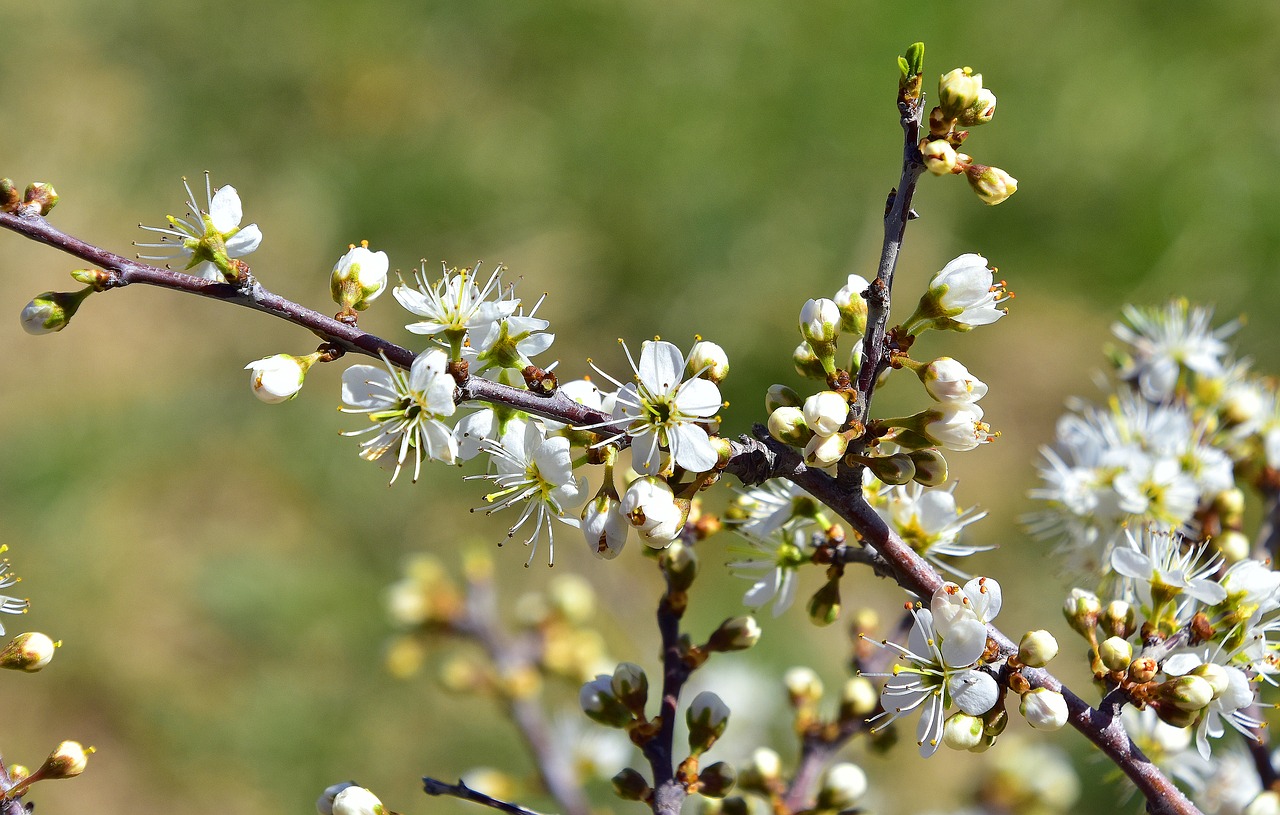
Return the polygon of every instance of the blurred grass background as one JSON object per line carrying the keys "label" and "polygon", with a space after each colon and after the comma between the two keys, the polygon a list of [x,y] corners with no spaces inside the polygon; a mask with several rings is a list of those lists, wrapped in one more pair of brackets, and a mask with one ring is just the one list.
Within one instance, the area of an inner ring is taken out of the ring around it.
{"label": "blurred grass background", "polygon": [[[1156,302],[1178,293],[1216,305],[1221,318],[1254,315],[1240,342],[1264,370],[1276,370],[1280,178],[1270,145],[1280,120],[1275,74],[1280,5],[1081,2],[924,4],[845,2],[494,0],[240,3],[49,0],[0,4],[0,175],[53,182],[63,198],[52,218],[64,230],[118,251],[182,206],[180,175],[234,184],[266,240],[249,262],[266,287],[326,311],[328,269],[349,243],[367,239],[406,272],[418,263],[506,262],[529,300],[545,290],[563,379],[586,372],[585,357],[620,373],[617,339],[662,335],[686,347],[695,331],[726,346],[733,364],[726,429],[741,432],[761,417],[761,391],[774,380],[797,384],[788,360],[803,299],[833,294],[849,272],[874,272],[884,198],[899,173],[894,58],[912,40],[926,41],[926,81],[959,64],[979,69],[1000,100],[996,122],[971,136],[971,153],[1020,179],[1018,195],[997,209],[980,205],[960,179],[923,179],[900,268],[900,320],[928,275],[961,251],[985,252],[1019,295],[1009,320],[965,336],[929,337],[924,351],[954,354],[991,385],[987,416],[1004,434],[998,443],[952,461],[962,503],[981,503],[992,515],[967,534],[1003,547],[973,564],[1006,586],[1006,631],[1047,625],[1075,652],[1056,607],[1061,585],[1017,527],[1037,452],[1068,394],[1089,393],[1107,327],[1124,301]],[[417,775],[450,778],[481,763],[528,771],[510,728],[480,701],[443,697],[428,680],[395,682],[380,669],[387,632],[380,596],[407,554],[428,549],[451,561],[464,544],[502,540],[505,524],[468,515],[482,491],[442,469],[388,491],[384,473],[357,460],[336,407],[339,366],[313,372],[300,400],[270,409],[248,396],[244,363],[277,352],[307,353],[315,344],[295,328],[217,304],[141,288],[92,299],[68,332],[35,339],[5,321],[0,443],[0,520],[33,612],[10,632],[34,627],[67,643],[41,676],[0,675],[5,704],[4,757],[34,764],[62,737],[100,747],[83,779],[36,790],[42,811],[304,813],[324,785],[353,776],[406,814],[455,805],[422,799]],[[556,569],[582,571],[609,597],[614,656],[653,665],[650,601],[632,586],[653,584],[652,568],[633,551],[602,565],[565,534]],[[907,748],[871,766],[884,776],[881,811],[917,811],[959,801],[983,757],[954,754],[930,760],[928,786],[904,781],[924,769]],[[744,662],[772,672],[806,661],[838,687],[844,634],[812,629],[798,608],[781,621],[766,619],[763,647]],[[75,261],[6,233],[0,236],[6,308],[13,318],[34,292],[67,287]],[[692,619],[696,633],[735,612],[743,584],[708,568]],[[510,597],[549,578],[511,547],[494,552]],[[388,296],[361,324],[405,343],[404,316]],[[848,592],[890,610],[902,597],[860,574]],[[1080,812],[1111,808],[1115,788],[1096,785]],[[919,394],[892,387],[879,407],[913,409]],[[1072,733],[1053,740],[1086,755]]]}

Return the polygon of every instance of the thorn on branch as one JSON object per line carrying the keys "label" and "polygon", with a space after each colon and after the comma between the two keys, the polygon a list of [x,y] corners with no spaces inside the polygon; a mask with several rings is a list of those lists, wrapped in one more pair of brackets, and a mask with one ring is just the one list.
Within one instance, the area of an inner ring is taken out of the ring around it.
{"label": "thorn on branch", "polygon": [[453,797],[490,807],[514,815],[542,815],[535,811],[507,802],[492,797],[468,788],[461,779],[455,784],[450,784],[428,777],[423,777],[424,793],[433,796],[446,796]]}

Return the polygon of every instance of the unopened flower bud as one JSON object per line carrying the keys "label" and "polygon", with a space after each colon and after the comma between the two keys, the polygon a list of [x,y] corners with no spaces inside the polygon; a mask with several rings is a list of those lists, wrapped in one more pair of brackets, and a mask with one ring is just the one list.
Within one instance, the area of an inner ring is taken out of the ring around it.
{"label": "unopened flower bud", "polygon": [[951,451],[960,452],[971,450],[993,439],[989,425],[981,421],[984,412],[978,405],[971,403],[943,403],[938,408],[925,411],[917,415],[921,428],[920,432],[929,443]]}
{"label": "unopened flower bud", "polygon": [[695,754],[700,754],[710,748],[725,730],[730,713],[729,709],[715,693],[708,691],[703,691],[694,698],[687,711],[686,720],[689,730],[689,743],[691,751]]}
{"label": "unopened flower bud", "polygon": [[949,357],[941,357],[919,368],[917,374],[930,397],[939,402],[954,404],[971,404],[981,399],[988,392],[988,386],[972,375],[963,364]]}
{"label": "unopened flower bud", "polygon": [[812,395],[805,400],[802,412],[807,425],[812,432],[821,436],[829,436],[839,432],[848,417],[849,405],[845,398],[835,391],[825,390]]}
{"label": "unopened flower bud", "polygon": [[823,353],[822,348],[831,346],[836,340],[840,333],[841,314],[836,303],[829,299],[808,299],[800,312],[799,326],[802,337],[820,357]]}
{"label": "unopened flower bud", "polygon": [[32,776],[44,780],[70,778],[80,775],[85,769],[88,755],[95,751],[93,747],[85,748],[78,742],[72,741],[61,742]]}
{"label": "unopened flower bud", "polygon": [[352,785],[343,789],[336,794],[332,803],[332,815],[389,815],[387,811],[379,799],[370,791],[360,786]]}
{"label": "unopened flower bud", "polygon": [[336,263],[331,274],[331,295],[334,301],[345,309],[364,311],[386,289],[389,264],[387,255],[383,251],[374,252],[368,249],[368,242],[363,240],[359,246],[351,245],[349,249]]}
{"label": "unopened flower bud", "polygon": [[842,458],[848,447],[848,439],[841,434],[826,436],[814,435],[805,446],[804,459],[806,464],[820,468],[833,466]]}
{"label": "unopened flower bud", "polygon": [[1058,644],[1051,633],[1043,629],[1030,631],[1024,634],[1019,645],[1018,658],[1021,663],[1031,668],[1042,668],[1058,654]]}
{"label": "unopened flower bud", "polygon": [[612,676],[605,674],[601,674],[581,687],[579,698],[580,705],[587,716],[598,723],[611,727],[623,727],[633,721],[633,713],[617,699],[612,690]]}
{"label": "unopened flower bud", "polygon": [[1063,609],[1064,615],[1071,628],[1086,638],[1090,638],[1097,625],[1102,608],[1100,601],[1096,594],[1080,588],[1073,588],[1066,599]]}
{"label": "unopened flower bud", "polygon": [[727,355],[723,348],[714,342],[700,340],[695,343],[690,351],[687,366],[687,374],[707,379],[718,385],[727,377],[730,367]]}
{"label": "unopened flower bud", "polygon": [[23,329],[29,334],[36,335],[57,332],[65,328],[84,300],[93,290],[90,286],[78,292],[58,292],[50,291],[37,295],[23,308],[20,318]]}
{"label": "unopened flower bud", "polygon": [[784,684],[788,692],[791,703],[795,708],[814,704],[821,699],[823,692],[823,686],[821,680],[813,670],[802,666],[790,668],[784,675]]}
{"label": "unopened flower bud", "polygon": [[251,391],[261,401],[268,404],[278,404],[292,399],[301,391],[308,369],[318,360],[318,353],[301,357],[286,354],[278,354],[248,363],[244,368],[251,371]]}
{"label": "unopened flower bud", "polygon": [[1158,672],[1159,668],[1157,661],[1150,657],[1139,657],[1131,662],[1127,670],[1128,679],[1136,683],[1144,683],[1152,681]]}
{"label": "unopened flower bud", "polygon": [[733,766],[725,762],[716,762],[702,769],[699,773],[699,795],[710,798],[722,798],[732,791],[737,779],[737,774]]}
{"label": "unopened flower bud", "polygon": [[1034,688],[1022,695],[1019,711],[1033,728],[1043,730],[1058,730],[1067,722],[1068,711],[1065,699],[1061,693],[1044,688]]}
{"label": "unopened flower bud", "polygon": [[7,770],[10,782],[15,785],[29,777],[31,773],[29,768],[25,765],[14,763],[7,766]]}
{"label": "unopened flower bud", "polygon": [[683,506],[677,501],[671,488],[662,478],[655,476],[645,476],[632,481],[621,500],[620,509],[647,545],[653,548],[665,548],[679,535],[687,518],[688,505]]}
{"label": "unopened flower bud", "polygon": [[976,104],[982,88],[982,74],[974,74],[969,67],[954,69],[941,77],[939,85],[939,106],[947,117],[954,119]]}
{"label": "unopened flower bud", "polygon": [[725,620],[710,637],[707,643],[706,650],[714,652],[726,652],[744,650],[751,648],[758,642],[761,635],[761,628],[753,616],[740,616]]}
{"label": "unopened flower bud", "polygon": [[620,508],[620,501],[611,490],[602,489],[595,497],[585,505],[581,516],[580,527],[589,550],[597,558],[611,560],[617,557],[626,543],[630,522]]}
{"label": "unopened flower bud", "polygon": [[662,553],[661,566],[668,579],[671,589],[678,592],[687,591],[695,580],[698,570],[699,563],[695,548],[678,541],[673,543]]}
{"label": "unopened flower bud", "polygon": [[925,140],[919,149],[926,168],[934,175],[943,176],[952,173],[957,163],[957,155],[955,150],[946,139]]}
{"label": "unopened flower bud", "polygon": [[1179,707],[1174,703],[1164,700],[1156,700],[1149,705],[1154,710],[1161,721],[1171,726],[1179,728],[1187,728],[1193,725],[1201,715],[1201,710],[1185,710]]}
{"label": "unopened flower bud", "polygon": [[857,337],[865,334],[867,318],[867,304],[863,294],[871,286],[866,279],[856,274],[850,274],[845,285],[836,294],[834,299],[841,316],[841,329],[843,333]]}
{"label": "unopened flower bud", "polygon": [[766,409],[770,414],[780,407],[802,407],[803,401],[792,387],[781,384],[774,384],[769,387],[766,394]]}
{"label": "unopened flower bud", "polygon": [[946,482],[948,477],[948,467],[947,462],[940,450],[930,448],[909,451],[907,454],[914,466],[912,480],[926,487],[933,487],[938,486]]}
{"label": "unopened flower bud", "polygon": [[1273,791],[1267,790],[1258,794],[1243,811],[1242,815],[1280,815],[1280,793]]}
{"label": "unopened flower bud", "polygon": [[1133,651],[1132,646],[1127,640],[1118,636],[1112,636],[1102,642],[1099,646],[1099,657],[1106,668],[1111,671],[1127,671],[1132,661]]}
{"label": "unopened flower bud", "polygon": [[1211,544],[1223,557],[1228,564],[1233,564],[1244,560],[1249,557],[1251,545],[1249,538],[1238,530],[1228,529],[1211,539]]}
{"label": "unopened flower bud", "polygon": [[1108,636],[1126,639],[1137,631],[1137,620],[1136,611],[1130,603],[1122,600],[1112,600],[1105,608],[1100,616],[1099,621],[1104,631]]}
{"label": "unopened flower bud", "polygon": [[0,211],[11,212],[15,210],[21,198],[16,186],[12,180],[8,178],[0,178]]}
{"label": "unopened flower bud", "polygon": [[57,204],[59,197],[52,185],[44,182],[32,182],[25,190],[23,198],[23,209],[27,211],[37,213],[42,216],[47,215]]}
{"label": "unopened flower bud", "polygon": [[815,625],[822,626],[830,625],[839,618],[841,606],[841,600],[838,577],[826,582],[811,598],[807,608],[809,618]]}
{"label": "unopened flower bud", "polygon": [[866,717],[876,709],[879,703],[879,696],[873,683],[865,677],[856,676],[847,680],[842,690],[840,709],[840,718],[846,720]]}
{"label": "unopened flower bud", "polygon": [[649,784],[642,774],[636,770],[628,767],[616,774],[611,780],[614,792],[620,798],[624,800],[639,801],[643,800],[651,791]]}
{"label": "unopened flower bud", "polygon": [[1161,698],[1170,702],[1181,710],[1192,712],[1201,710],[1209,705],[1214,697],[1213,687],[1205,678],[1192,674],[1172,678],[1161,685],[1158,691]]}
{"label": "unopened flower bud", "polygon": [[824,777],[818,793],[816,808],[820,810],[842,811],[850,808],[867,792],[868,784],[865,772],[854,763],[842,762],[829,767]]}
{"label": "unopened flower bud", "polygon": [[8,643],[0,653],[0,668],[19,670],[31,673],[39,671],[49,663],[58,644],[42,633],[36,632],[21,633]]}
{"label": "unopened flower bud", "polygon": [[770,435],[778,441],[794,446],[802,446],[808,443],[814,436],[805,419],[803,411],[799,407],[781,406],[771,412],[767,424]]}
{"label": "unopened flower bud", "polygon": [[948,717],[943,727],[943,742],[951,749],[968,751],[978,746],[984,737],[984,723],[981,718],[961,712],[957,712]]}
{"label": "unopened flower bud", "polygon": [[792,359],[794,367],[798,374],[807,378],[825,381],[827,376],[827,371],[822,362],[812,348],[807,342],[801,342],[796,348],[793,353]]}
{"label": "unopened flower bud", "polygon": [[768,792],[770,785],[779,779],[781,772],[781,760],[779,754],[768,748],[761,747],[754,750],[747,764],[741,768],[738,785],[740,789],[761,792]]}
{"label": "unopened flower bud", "polygon": [[993,119],[997,102],[995,95],[989,89],[981,88],[973,104],[958,115],[958,124],[964,127],[972,127],[988,123]]}
{"label": "unopened flower bud", "polygon": [[626,707],[638,715],[642,715],[647,701],[649,687],[647,676],[642,668],[636,664],[624,662],[616,667],[611,679],[611,688],[613,696]]}
{"label": "unopened flower bud", "polygon": [[357,786],[355,782],[347,781],[328,786],[317,800],[316,805],[317,812],[321,815],[332,815],[334,800],[338,794],[347,788]]}
{"label": "unopened flower bud", "polygon": [[1202,678],[1212,687],[1212,699],[1216,699],[1229,689],[1230,683],[1230,676],[1224,667],[1215,663],[1202,663],[1192,670],[1190,674]]}
{"label": "unopened flower bud", "polygon": [[968,166],[965,171],[966,176],[973,190],[983,202],[989,205],[999,204],[1016,192],[1018,184],[1017,180],[999,168],[974,163]]}

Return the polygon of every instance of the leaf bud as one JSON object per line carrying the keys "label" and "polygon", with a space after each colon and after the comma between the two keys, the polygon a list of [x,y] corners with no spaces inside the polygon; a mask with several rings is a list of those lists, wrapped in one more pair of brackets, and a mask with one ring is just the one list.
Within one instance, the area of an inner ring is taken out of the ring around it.
{"label": "leaf bud", "polygon": [[948,475],[948,469],[947,462],[940,450],[930,448],[910,450],[907,454],[915,468],[912,479],[923,486],[928,487],[939,486],[947,481]]}
{"label": "leaf bud", "polygon": [[61,331],[69,322],[87,296],[94,291],[90,286],[78,292],[58,292],[50,291],[37,295],[23,308],[20,318],[23,329],[29,334],[37,335]]}
{"label": "leaf bud", "polygon": [[0,211],[11,212],[15,210],[20,200],[20,195],[12,179],[6,178],[0,178]]}
{"label": "leaf bud", "polygon": [[594,679],[584,684],[580,690],[579,701],[584,713],[593,720],[606,726],[621,728],[632,722],[634,718],[630,710],[617,699],[612,690],[612,676],[605,674],[600,674]]}
{"label": "leaf bud", "polygon": [[1065,602],[1063,609],[1065,617],[1071,628],[1087,639],[1091,639],[1096,628],[1102,608],[1099,598],[1092,592],[1078,588],[1072,588]]}
{"label": "leaf bud", "polygon": [[830,625],[840,617],[841,601],[839,582],[839,578],[832,578],[825,583],[811,598],[807,607],[809,618],[815,625],[822,626]]}
{"label": "leaf bud", "polygon": [[28,212],[36,213],[42,216],[46,215],[58,204],[59,197],[52,185],[44,182],[33,182],[26,187],[23,198],[23,209]]}
{"label": "leaf bud", "polygon": [[926,168],[933,174],[937,176],[944,176],[952,173],[957,163],[957,155],[955,150],[946,139],[927,139],[922,142],[920,149],[921,155]]}
{"label": "leaf bud", "polygon": [[971,187],[981,200],[988,205],[995,205],[1001,203],[1016,192],[1018,185],[1017,180],[999,168],[974,163],[965,168],[965,173]]}
{"label": "leaf bud", "polygon": [[954,69],[941,77],[939,85],[939,106],[948,118],[955,119],[977,103],[982,87],[982,74],[974,74],[969,66]]}
{"label": "leaf bud", "polygon": [[1158,693],[1160,698],[1167,701],[1182,710],[1190,712],[1198,711],[1208,706],[1214,697],[1213,686],[1205,679],[1197,675],[1189,674],[1170,679],[1159,686]]}
{"label": "leaf bud", "polygon": [[713,342],[700,340],[695,343],[690,351],[686,369],[687,375],[700,377],[708,380],[718,385],[726,379],[730,369],[727,354],[721,346]]}
{"label": "leaf bud", "polygon": [[363,311],[386,289],[389,263],[386,253],[381,251],[375,252],[368,250],[368,241],[362,241],[360,245],[350,245],[349,249],[336,263],[331,274],[330,286],[332,299],[345,310]]}
{"label": "leaf bud", "polygon": [[611,679],[611,688],[613,696],[637,716],[643,716],[649,690],[647,676],[641,667],[633,663],[623,662],[616,667]]}
{"label": "leaf bud", "polygon": [[712,652],[729,652],[749,649],[757,643],[761,635],[761,629],[755,618],[750,616],[740,616],[725,620],[710,637],[705,649]]}
{"label": "leaf bud", "polygon": [[818,810],[840,811],[847,810],[866,794],[869,784],[865,773],[858,765],[848,762],[841,762],[830,767],[825,774],[818,792],[816,806]]}
{"label": "leaf bud", "polygon": [[867,319],[867,304],[863,294],[870,286],[869,282],[860,275],[850,274],[845,285],[835,294],[834,301],[841,315],[841,329],[843,333],[860,338],[865,334]]}
{"label": "leaf bud", "polygon": [[824,390],[810,396],[805,400],[802,412],[807,426],[815,434],[822,436],[830,436],[840,431],[848,416],[849,404],[841,394],[830,390]]}
{"label": "leaf bud", "polygon": [[59,643],[53,641],[47,635],[37,632],[29,632],[20,634],[8,643],[0,652],[0,668],[18,670],[30,673],[38,672],[49,663]]}
{"label": "leaf bud", "polygon": [[693,754],[700,754],[710,748],[724,732],[730,713],[729,709],[716,693],[704,691],[695,696],[686,712],[686,720],[689,730],[689,746]]}
{"label": "leaf bud", "polygon": [[803,401],[792,387],[781,384],[774,384],[769,387],[766,394],[766,410],[771,413],[780,407],[802,407]]}
{"label": "leaf bud", "polygon": [[1103,664],[1108,670],[1118,672],[1128,670],[1132,661],[1133,653],[1132,645],[1124,638],[1117,636],[1112,636],[1102,642],[1099,646],[1099,657]]}
{"label": "leaf bud", "polygon": [[767,424],[770,435],[777,440],[783,443],[798,447],[807,444],[814,436],[805,419],[803,411],[799,407],[779,406],[771,412]]}
{"label": "leaf bud", "polygon": [[1019,711],[1033,728],[1043,730],[1058,730],[1067,722],[1068,711],[1065,699],[1061,693],[1040,687],[1036,687],[1022,695]]}
{"label": "leaf bud", "polygon": [[1019,645],[1018,658],[1021,663],[1031,668],[1042,668],[1058,654],[1058,644],[1052,634],[1045,630],[1041,629],[1027,632],[1022,637]]}
{"label": "leaf bud", "polygon": [[879,695],[873,683],[865,677],[855,676],[847,680],[842,690],[839,716],[843,720],[848,720],[866,717],[876,710],[879,703]]}
{"label": "leaf bud", "polygon": [[981,718],[961,712],[957,712],[948,717],[943,728],[943,741],[950,749],[967,751],[978,747],[984,736],[984,723]]}
{"label": "leaf bud", "polygon": [[722,798],[732,791],[737,781],[737,774],[733,766],[725,762],[716,762],[702,769],[699,774],[700,794],[709,798]]}
{"label": "leaf bud", "polygon": [[80,269],[73,270],[70,274],[73,279],[85,285],[92,287],[95,292],[100,292],[106,290],[109,286],[112,280],[112,276],[103,270],[97,269]]}
{"label": "leaf bud", "polygon": [[802,666],[790,668],[784,675],[784,683],[793,707],[803,707],[815,704],[821,699],[823,692],[823,686],[821,680],[812,669]]}
{"label": "leaf bud", "polygon": [[639,771],[629,767],[620,771],[611,779],[614,792],[620,798],[624,800],[641,801],[648,797],[652,791],[647,781]]}

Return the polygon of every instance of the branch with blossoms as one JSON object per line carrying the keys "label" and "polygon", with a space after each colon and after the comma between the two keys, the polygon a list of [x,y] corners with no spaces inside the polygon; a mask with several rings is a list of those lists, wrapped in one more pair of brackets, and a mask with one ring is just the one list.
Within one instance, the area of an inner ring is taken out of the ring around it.
{"label": "branch with blossoms", "polygon": [[[940,748],[987,751],[1005,731],[1011,694],[1031,728],[1053,731],[1069,723],[1097,745],[1133,782],[1154,814],[1199,811],[1168,776],[1194,784],[1156,726],[1186,734],[1204,762],[1227,724],[1251,736],[1257,731],[1255,679],[1274,681],[1280,613],[1280,581],[1267,563],[1250,559],[1239,479],[1274,497],[1280,463],[1280,415],[1273,385],[1226,356],[1231,327],[1212,330],[1210,314],[1177,302],[1164,311],[1131,309],[1117,332],[1117,396],[1103,408],[1084,408],[1060,426],[1059,446],[1045,452],[1044,485],[1034,493],[1048,508],[1027,520],[1032,534],[1056,541],[1068,567],[1096,581],[1067,598],[1067,619],[1089,644],[1089,667],[1104,696],[1092,707],[1044,669],[1059,648],[1047,630],[1032,630],[1015,643],[992,624],[1003,603],[997,579],[964,575],[953,561],[990,548],[960,538],[985,513],[959,505],[948,483],[948,455],[973,450],[999,436],[984,420],[986,385],[954,358],[913,359],[912,348],[925,331],[964,333],[1002,319],[1009,294],[980,254],[962,254],[932,276],[911,315],[889,326],[898,265],[918,183],[926,176],[962,175],[984,204],[1000,204],[1018,189],[1015,178],[968,155],[970,130],[993,120],[996,98],[967,67],[941,76],[937,105],[926,113],[921,43],[899,57],[898,111],[904,134],[902,171],[887,208],[882,254],[873,280],[851,274],[836,294],[803,303],[792,364],[813,392],[776,384],[766,393],[767,418],[752,438],[728,439],[718,434],[728,356],[720,346],[700,339],[688,352],[658,339],[626,351],[634,376],[560,382],[555,366],[534,363],[554,343],[548,324],[503,281],[504,268],[421,270],[392,294],[414,318],[406,330],[427,339],[418,353],[359,329],[359,317],[388,289],[389,258],[365,244],[351,246],[330,273],[330,293],[339,310],[332,318],[267,291],[244,260],[264,239],[256,224],[245,225],[239,194],[206,180],[202,202],[188,186],[187,217],[169,217],[145,259],[182,262],[181,272],[133,261],[67,235],[45,220],[58,198],[50,185],[0,183],[0,226],[94,264],[73,273],[83,290],[40,294],[23,310],[22,325],[33,334],[64,330],[91,295],[140,283],[236,303],[293,322],[320,338],[315,352],[267,356],[250,364],[252,393],[269,404],[296,398],[311,368],[357,352],[382,362],[348,367],[342,375],[342,411],[367,420],[357,435],[359,456],[418,481],[425,463],[483,460],[491,512],[510,510],[531,564],[542,546],[554,562],[556,529],[576,528],[593,557],[616,559],[633,533],[657,555],[666,586],[658,602],[662,683],[658,709],[650,716],[645,669],[625,662],[585,683],[579,702],[589,718],[626,733],[649,764],[649,776],[627,767],[612,778],[619,797],[643,802],[657,815],[675,815],[689,794],[720,801],[734,788],[765,798],[777,815],[849,809],[866,790],[855,766],[822,768],[854,734],[886,734],[917,713],[916,744],[926,759]],[[864,564],[908,592],[907,644],[863,635],[858,667],[834,720],[820,717],[814,685],[802,675],[787,683],[805,750],[790,780],[767,754],[739,774],[725,761],[702,766],[702,757],[725,733],[730,709],[712,692],[682,702],[686,681],[714,653],[749,649],[760,635],[752,618],[730,618],[700,646],[680,629],[702,542],[724,525],[740,537],[729,570],[752,581],[744,603],[781,615],[794,601],[799,570],[821,566],[827,579],[806,605],[811,621],[826,626],[840,618],[846,571]],[[569,815],[586,809],[536,722],[513,697],[507,702],[540,766],[543,784]],[[904,416],[873,416],[873,396],[884,378],[905,369],[919,380],[929,407]],[[494,665],[510,670],[515,647],[497,632],[490,603],[451,619],[455,629],[481,641]],[[319,804],[323,815],[385,811],[372,793],[349,783],[328,789]],[[702,507],[702,495],[728,473],[748,487],[719,519]],[[683,709],[690,749],[677,748],[676,725]],[[596,469],[601,486],[589,496],[587,468]]]}

